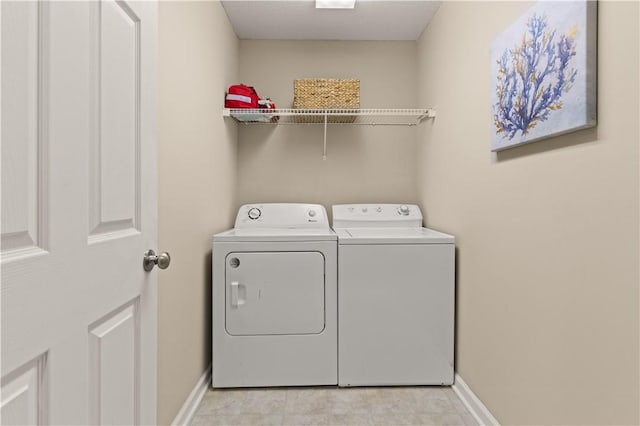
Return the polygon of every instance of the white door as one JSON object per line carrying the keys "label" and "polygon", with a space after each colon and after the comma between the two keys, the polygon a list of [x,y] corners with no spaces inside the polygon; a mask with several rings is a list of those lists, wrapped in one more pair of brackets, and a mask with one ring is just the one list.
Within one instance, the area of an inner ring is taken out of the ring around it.
{"label": "white door", "polygon": [[100,2],[1,2],[2,126],[2,246],[1,330],[2,424],[154,424],[156,414],[156,271],[142,271],[143,252],[156,246],[156,69],[157,5],[151,2],[104,1]]}

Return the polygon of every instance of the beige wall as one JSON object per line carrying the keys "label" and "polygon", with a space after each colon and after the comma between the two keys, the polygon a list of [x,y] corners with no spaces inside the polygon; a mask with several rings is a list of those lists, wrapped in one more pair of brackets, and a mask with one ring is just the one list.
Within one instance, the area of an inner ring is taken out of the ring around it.
{"label": "beige wall", "polygon": [[[389,127],[329,126],[327,138],[327,161],[322,160],[323,138],[322,125],[291,126],[239,126],[238,149],[238,203],[262,202],[310,202],[324,204],[329,211],[331,204],[353,202],[414,202],[416,193],[414,152],[415,132],[413,127]],[[255,86],[261,96],[270,96],[278,107],[291,108],[293,99],[293,80],[297,78],[332,77],[337,78],[356,78],[361,80],[361,107],[366,108],[406,108],[417,107],[417,55],[416,42],[338,42],[241,40],[240,45],[240,74],[242,82]]]}
{"label": "beige wall", "polygon": [[445,2],[419,42],[420,103],[437,108],[437,120],[420,128],[418,142],[418,192],[428,225],[457,235],[457,370],[502,424],[639,424],[638,344],[639,172],[638,2],[616,3],[603,1],[599,3],[598,67],[598,127],[490,155],[489,135],[491,130],[489,49],[493,39],[531,5],[527,3]]}
{"label": "beige wall", "polygon": [[221,111],[225,89],[237,79],[238,41],[229,24],[226,15],[219,2],[159,2],[159,249],[169,251],[172,257],[171,267],[159,273],[158,380],[158,423],[170,424],[210,362],[210,293],[211,237],[214,233],[231,227],[235,213],[235,186],[237,157],[235,124],[223,122]]}

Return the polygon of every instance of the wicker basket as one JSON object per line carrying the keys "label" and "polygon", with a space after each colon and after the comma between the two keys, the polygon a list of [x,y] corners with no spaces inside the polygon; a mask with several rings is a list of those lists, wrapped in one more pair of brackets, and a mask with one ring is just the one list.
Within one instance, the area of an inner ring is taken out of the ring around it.
{"label": "wicker basket", "polygon": [[[293,107],[297,109],[358,109],[360,106],[360,81],[356,79],[296,79],[294,82],[294,98]],[[332,116],[328,121],[334,123],[349,123],[355,121],[355,116]],[[305,117],[303,122],[321,122],[325,120],[321,116]]]}

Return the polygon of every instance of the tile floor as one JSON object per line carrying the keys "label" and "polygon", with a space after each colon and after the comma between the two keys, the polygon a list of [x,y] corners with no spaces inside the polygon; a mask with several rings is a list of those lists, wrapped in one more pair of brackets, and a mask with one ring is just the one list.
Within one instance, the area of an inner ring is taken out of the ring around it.
{"label": "tile floor", "polygon": [[367,425],[437,425],[468,426],[477,424],[452,389],[448,387],[412,387],[356,388],[317,387],[313,388],[234,389],[230,390],[209,389],[203,399],[191,424],[192,426],[213,425]]}

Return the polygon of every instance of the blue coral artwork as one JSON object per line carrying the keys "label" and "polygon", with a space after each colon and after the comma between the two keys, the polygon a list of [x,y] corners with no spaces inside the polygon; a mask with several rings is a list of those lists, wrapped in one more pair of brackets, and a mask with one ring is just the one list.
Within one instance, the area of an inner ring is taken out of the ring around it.
{"label": "blue coral artwork", "polygon": [[596,49],[597,3],[593,1],[539,1],[499,36],[494,41],[491,46],[492,112],[492,127],[491,150],[497,151],[590,127],[596,126]]}

